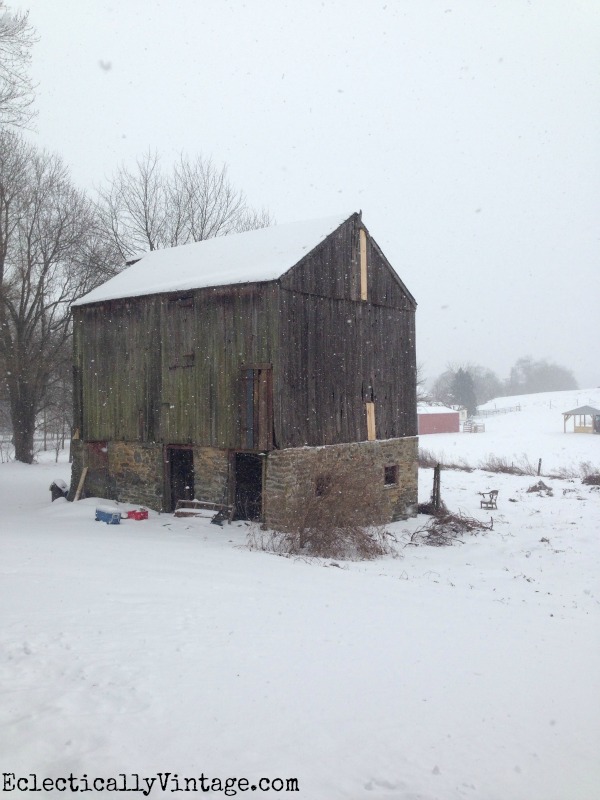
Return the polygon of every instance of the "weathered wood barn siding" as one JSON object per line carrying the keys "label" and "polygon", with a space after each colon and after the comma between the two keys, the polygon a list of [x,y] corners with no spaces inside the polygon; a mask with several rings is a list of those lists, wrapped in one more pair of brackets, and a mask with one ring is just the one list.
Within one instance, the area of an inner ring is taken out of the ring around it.
{"label": "weathered wood barn siding", "polygon": [[95,305],[75,308],[75,360],[76,426],[85,440],[156,441],[235,449],[240,447],[241,368],[247,364],[272,362],[277,334],[276,301],[277,286],[269,284],[203,289],[183,294],[159,295],[106,302]]}
{"label": "weathered wood barn siding", "polygon": [[417,427],[415,404],[416,380],[415,347],[415,302],[397,277],[374,241],[367,236],[367,301],[360,300],[359,218],[356,214],[281,279],[279,360],[276,378],[276,439],[280,447],[309,446],[367,440],[366,402],[374,402],[377,438],[384,439],[416,435]]}
{"label": "weathered wood barn siding", "polygon": [[[271,363],[276,349],[277,332],[274,297],[278,288],[272,283],[199,290],[193,293],[193,307],[176,310],[170,300],[163,300],[163,312],[167,322],[164,331],[162,414],[161,440],[173,443],[193,443],[197,445],[234,449],[241,447],[240,411],[242,388],[242,367],[258,363]],[[172,329],[179,327],[189,336],[191,349],[181,354],[184,359],[189,351],[193,354],[192,363],[176,366],[178,348],[172,344]]]}
{"label": "weathered wood barn siding", "polygon": [[98,305],[74,308],[74,426],[81,438],[90,441],[110,440],[133,441],[153,438],[158,431],[160,411],[161,374],[160,364],[161,306],[159,298],[152,297],[139,300],[123,300],[106,302]]}

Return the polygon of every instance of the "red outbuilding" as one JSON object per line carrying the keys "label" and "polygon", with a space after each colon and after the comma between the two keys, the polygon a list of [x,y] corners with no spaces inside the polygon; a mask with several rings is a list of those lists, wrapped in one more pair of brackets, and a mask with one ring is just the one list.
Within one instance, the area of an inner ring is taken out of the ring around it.
{"label": "red outbuilding", "polygon": [[456,433],[460,431],[460,416],[459,411],[440,405],[419,404],[417,409],[418,417],[418,431],[419,435],[433,434],[438,433]]}

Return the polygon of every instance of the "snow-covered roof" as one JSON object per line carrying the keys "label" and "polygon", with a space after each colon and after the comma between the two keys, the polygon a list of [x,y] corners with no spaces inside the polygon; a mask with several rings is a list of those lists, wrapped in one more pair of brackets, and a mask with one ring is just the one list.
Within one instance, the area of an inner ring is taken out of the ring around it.
{"label": "snow-covered roof", "polygon": [[572,410],[563,412],[563,415],[573,416],[574,415],[590,415],[592,416],[600,414],[600,410],[588,405],[585,405]]}
{"label": "snow-covered roof", "polygon": [[428,414],[456,414],[460,413],[456,410],[448,407],[441,404],[437,405],[433,404],[417,404],[417,412],[419,415]]}
{"label": "snow-covered roof", "polygon": [[150,252],[142,256],[137,262],[75,302],[75,306],[115,299],[243,283],[265,282],[278,279],[349,218],[351,213],[322,219],[284,224],[216,238]]}

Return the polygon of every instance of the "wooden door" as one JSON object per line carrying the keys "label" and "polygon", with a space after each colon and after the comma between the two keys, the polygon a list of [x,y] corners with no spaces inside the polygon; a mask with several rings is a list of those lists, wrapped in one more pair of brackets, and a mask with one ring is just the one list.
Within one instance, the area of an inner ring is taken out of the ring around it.
{"label": "wooden door", "polygon": [[241,414],[242,425],[241,436],[241,450],[266,451],[273,449],[273,409],[272,368],[270,364],[250,365],[242,369],[242,391]]}

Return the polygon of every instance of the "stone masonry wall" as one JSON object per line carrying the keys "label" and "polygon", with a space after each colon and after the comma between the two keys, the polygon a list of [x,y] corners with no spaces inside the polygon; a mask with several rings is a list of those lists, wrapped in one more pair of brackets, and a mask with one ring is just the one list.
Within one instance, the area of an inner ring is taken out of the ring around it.
{"label": "stone masonry wall", "polygon": [[[88,468],[81,498],[90,497],[98,497],[110,499],[116,499],[114,483],[110,476],[106,457],[100,459],[90,452],[90,444],[79,439],[72,439],[71,444],[71,455],[72,459],[71,476],[71,484],[68,496],[69,500],[74,499],[84,466]],[[107,450],[102,451],[107,454]]]}
{"label": "stone masonry wall", "polygon": [[108,453],[109,473],[114,489],[114,499],[123,502],[146,506],[157,511],[163,510],[163,445],[154,443],[108,442]]}
{"label": "stone masonry wall", "polygon": [[[72,454],[73,458],[69,499],[73,500],[84,465],[89,468],[82,497],[98,497],[145,506],[159,511],[164,509],[164,478],[163,445],[154,443],[148,444],[125,442],[107,442],[108,469],[91,469],[87,443],[80,440],[72,440]],[[228,501],[229,460],[227,451],[204,447],[194,448],[195,494],[197,498],[217,503]]]}
{"label": "stone masonry wall", "polygon": [[229,498],[228,482],[229,478],[229,459],[227,451],[208,447],[196,447],[193,452],[194,460],[194,494],[197,499],[218,503],[228,502]]}
{"label": "stone masonry wall", "polygon": [[[281,526],[280,520],[284,518],[286,507],[296,492],[313,483],[321,461],[326,457],[328,465],[337,464],[341,470],[349,467],[363,475],[365,482],[380,487],[382,508],[387,521],[393,521],[415,515],[417,511],[418,493],[418,437],[353,443],[314,448],[296,448],[270,452],[267,459],[266,476],[263,498],[264,521],[267,526],[276,529]],[[384,481],[384,468],[397,466],[397,484],[385,486]]]}
{"label": "stone masonry wall", "polygon": [[[314,448],[305,447],[271,451],[266,460],[266,475],[263,496],[263,516],[267,526],[277,529],[291,499],[308,484],[312,486],[320,465],[326,457],[329,472],[350,467],[364,477],[365,482],[380,488],[382,510],[388,522],[416,514],[418,469],[417,465],[418,437],[354,443]],[[163,510],[164,472],[162,444],[108,442],[108,471],[89,472],[90,478],[86,482],[84,496],[97,496],[149,507],[155,510]],[[213,502],[228,502],[229,458],[227,451],[204,447],[194,449],[195,497]],[[86,464],[86,443],[75,440],[72,444],[73,462],[71,487],[69,498],[73,499],[82,469]],[[393,485],[384,485],[384,468],[397,467],[397,482]]]}

